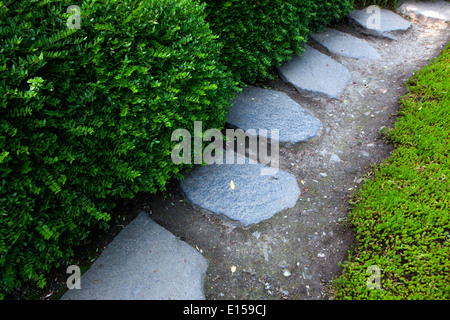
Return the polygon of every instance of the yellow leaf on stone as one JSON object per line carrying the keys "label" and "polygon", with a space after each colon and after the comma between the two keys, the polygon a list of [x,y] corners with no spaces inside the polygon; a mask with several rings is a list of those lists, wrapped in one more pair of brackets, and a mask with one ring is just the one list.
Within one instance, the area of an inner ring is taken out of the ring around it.
{"label": "yellow leaf on stone", "polygon": [[304,180],[301,180],[301,182],[304,186],[305,183]]}
{"label": "yellow leaf on stone", "polygon": [[230,182],[230,187],[234,192],[235,188],[235,185],[233,181],[231,179]]}

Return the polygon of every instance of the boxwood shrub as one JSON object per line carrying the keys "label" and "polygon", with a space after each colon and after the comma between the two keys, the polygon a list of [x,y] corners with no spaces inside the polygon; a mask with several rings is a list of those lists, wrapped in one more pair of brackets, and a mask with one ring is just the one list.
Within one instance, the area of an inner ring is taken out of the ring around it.
{"label": "boxwood shrub", "polygon": [[294,1],[276,0],[252,0],[246,1],[234,0],[220,1],[206,0],[207,6],[207,19],[214,33],[218,34],[224,45],[221,56],[222,61],[226,64],[233,73],[237,80],[249,84],[270,77],[269,71],[271,66],[278,64],[291,58],[292,54],[300,51],[301,46],[306,40],[308,32],[308,24],[310,17],[308,6],[296,6]]}
{"label": "boxwood shrub", "polygon": [[354,8],[354,0],[320,0],[316,1],[312,1],[311,4],[312,4],[311,9],[312,15],[310,25],[310,30],[319,32],[324,30],[328,26],[345,18]]}
{"label": "boxwood shrub", "polygon": [[175,142],[171,142],[171,133],[178,128],[192,129],[194,120],[203,121],[203,128],[222,128],[229,103],[237,89],[229,74],[219,60],[220,44],[204,20],[205,5],[193,0],[159,0],[141,1],[113,0],[80,2],[80,28],[75,28],[76,12],[66,10],[74,1],[54,1],[18,0],[0,2],[0,286],[4,293],[28,280],[42,286],[46,283],[45,274],[53,267],[70,262],[74,248],[84,240],[94,226],[108,227],[109,213],[118,198],[131,198],[138,192],[155,192],[163,189],[168,178],[179,177],[183,167],[172,163],[170,155]]}
{"label": "boxwood shrub", "polygon": [[308,0],[230,0],[222,1],[206,0],[207,6],[207,19],[214,33],[220,36],[220,40],[224,45],[221,58],[233,73],[237,80],[249,84],[272,77],[270,72],[273,67],[291,59],[293,54],[302,52],[303,45],[307,40],[310,29],[318,30],[343,17],[352,10],[353,0],[322,0],[318,1]]}

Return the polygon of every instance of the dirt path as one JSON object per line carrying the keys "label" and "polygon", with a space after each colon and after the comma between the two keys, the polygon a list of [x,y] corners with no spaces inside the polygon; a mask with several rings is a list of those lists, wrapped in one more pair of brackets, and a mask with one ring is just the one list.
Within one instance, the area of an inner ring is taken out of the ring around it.
{"label": "dirt path", "polygon": [[[206,299],[327,299],[327,284],[342,272],[338,262],[346,262],[348,251],[356,240],[352,230],[346,222],[348,215],[348,198],[362,185],[364,176],[370,172],[370,167],[388,157],[393,148],[380,137],[379,130],[383,127],[392,127],[398,108],[398,98],[406,92],[405,81],[439,54],[450,38],[450,30],[443,25],[427,25],[413,20],[413,27],[396,41],[370,37],[364,37],[382,56],[381,60],[374,61],[354,60],[331,56],[350,70],[353,78],[339,100],[333,100],[304,98],[291,86],[280,80],[265,83],[264,87],[284,92],[322,121],[323,131],[317,139],[295,147],[282,147],[280,151],[282,169],[295,175],[301,190],[301,196],[295,207],[284,211],[268,220],[245,229],[240,228],[218,216],[194,207],[185,201],[177,185],[169,185],[165,198],[160,194],[144,199],[145,208],[151,212],[151,218],[171,232],[200,250],[210,263],[205,286]],[[349,25],[341,24],[336,29],[361,37]],[[309,44],[320,50],[313,42]]]}

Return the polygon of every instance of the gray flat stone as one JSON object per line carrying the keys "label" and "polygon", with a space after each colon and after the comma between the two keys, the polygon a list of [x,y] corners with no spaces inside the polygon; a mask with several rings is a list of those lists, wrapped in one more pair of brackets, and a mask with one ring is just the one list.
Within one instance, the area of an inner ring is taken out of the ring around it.
{"label": "gray flat stone", "polygon": [[233,102],[233,106],[228,115],[227,122],[245,131],[249,129],[255,129],[257,134],[261,128],[267,130],[267,134],[268,138],[272,138],[271,131],[275,129],[279,131],[279,136],[278,141],[281,143],[295,143],[308,141],[310,139],[317,136],[322,123],[313,116],[288,96],[282,92],[254,87],[246,87],[243,91]]}
{"label": "gray flat stone", "polygon": [[312,33],[311,38],[319,43],[329,51],[330,53],[350,58],[357,59],[380,59],[381,57],[376,49],[375,49],[366,41],[345,33],[332,29],[328,29],[321,33]]}
{"label": "gray flat stone", "polygon": [[[270,218],[282,210],[295,206],[300,194],[296,179],[293,175],[281,170],[277,170],[271,175],[261,175],[262,169],[267,168],[261,164],[251,164],[249,159],[230,150],[223,154],[229,153],[235,157],[245,160],[245,164],[215,164],[197,167],[187,174],[180,184],[186,198],[194,204],[217,214],[222,214],[246,227]],[[232,180],[234,185],[234,190],[229,186]]]}
{"label": "gray flat stone", "polygon": [[450,22],[450,2],[442,0],[426,1],[405,0],[405,1],[399,3],[399,5],[396,9],[396,12],[400,13],[413,18],[416,18],[424,22],[434,22],[439,21]]}
{"label": "gray flat stone", "polygon": [[350,23],[356,27],[361,33],[368,35],[395,40],[398,35],[405,32],[410,29],[411,23],[392,11],[385,9],[380,9],[379,14],[380,12],[379,26],[374,18],[375,12],[366,9],[360,10],[356,10],[350,13],[348,17]]}
{"label": "gray flat stone", "polygon": [[149,218],[148,213],[142,212],[138,217],[122,230],[101,254],[88,271],[81,276],[81,289],[72,289],[67,291],[61,299],[66,300],[101,300],[105,299],[116,300],[192,300],[204,300],[204,279],[209,263],[195,248],[182,241]]}
{"label": "gray flat stone", "polygon": [[295,55],[293,59],[283,64],[278,70],[283,81],[292,84],[300,93],[314,97],[323,98],[336,99],[340,97],[346,85],[351,79],[351,75],[348,69],[326,55],[306,45],[306,50],[301,56]]}

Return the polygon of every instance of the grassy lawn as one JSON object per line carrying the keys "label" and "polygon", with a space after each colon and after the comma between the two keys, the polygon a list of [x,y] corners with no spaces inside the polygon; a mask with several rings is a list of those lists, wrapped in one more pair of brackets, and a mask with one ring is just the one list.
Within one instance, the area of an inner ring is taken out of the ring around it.
{"label": "grassy lawn", "polygon": [[[366,180],[363,187],[353,198],[350,219],[357,235],[357,245],[350,253],[348,261],[344,266],[343,274],[332,284],[335,299],[450,299],[450,87],[450,43],[439,57],[417,73],[408,81],[408,92],[401,100],[401,106],[398,119],[394,128],[386,133],[387,137],[396,144],[396,149],[392,156],[376,168],[372,178]],[[377,266],[379,283],[375,273],[369,272],[369,266]]]}

